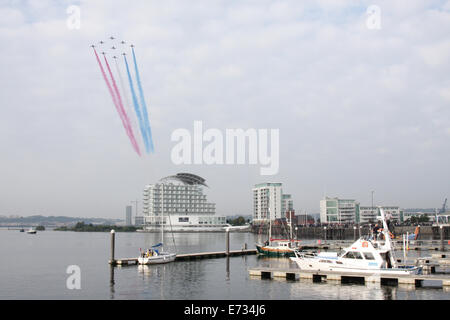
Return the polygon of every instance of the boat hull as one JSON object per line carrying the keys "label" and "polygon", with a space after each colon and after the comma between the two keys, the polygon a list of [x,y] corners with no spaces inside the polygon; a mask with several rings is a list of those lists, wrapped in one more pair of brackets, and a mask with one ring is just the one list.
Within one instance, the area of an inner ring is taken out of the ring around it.
{"label": "boat hull", "polygon": [[156,256],[144,257],[138,257],[138,263],[143,265],[160,264],[169,263],[175,261],[176,257],[176,253],[163,253],[161,254]]}
{"label": "boat hull", "polygon": [[295,253],[293,249],[288,249],[273,247],[268,246],[256,245],[257,250],[258,254],[271,257],[295,257]]}
{"label": "boat hull", "polygon": [[404,275],[419,274],[422,269],[418,267],[392,268],[381,268],[377,266],[369,267],[371,266],[357,266],[351,265],[339,264],[335,261],[322,262],[319,260],[323,261],[327,259],[303,258],[291,258],[292,261],[296,262],[297,266],[302,270],[315,271],[333,271],[345,273],[381,274],[386,275],[386,274],[397,275]]}

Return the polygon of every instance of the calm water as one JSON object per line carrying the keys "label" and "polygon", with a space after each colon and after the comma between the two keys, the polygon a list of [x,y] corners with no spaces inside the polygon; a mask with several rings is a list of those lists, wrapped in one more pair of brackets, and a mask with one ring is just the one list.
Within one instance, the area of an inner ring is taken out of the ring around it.
{"label": "calm water", "polygon": [[[379,300],[390,299],[407,300],[418,299],[423,300],[450,299],[450,290],[434,287],[415,288],[410,286],[382,286],[378,284],[365,284],[313,283],[309,281],[263,280],[248,276],[248,268],[259,266],[285,266],[291,264],[290,259],[259,258],[255,255],[240,257],[210,259],[151,266],[131,266],[110,268],[107,262],[110,254],[110,233],[85,233],[46,231],[31,235],[14,230],[0,230],[0,299],[174,299],[178,300],[193,299],[210,299],[239,300],[258,299],[262,300],[277,299],[352,299]],[[174,237],[178,253],[183,253],[225,250],[225,233],[175,233]],[[136,257],[140,248],[145,248],[160,241],[160,236],[156,234],[142,233],[116,233],[116,258]],[[245,242],[252,249],[257,236],[249,233],[230,233],[231,250],[240,250]],[[69,290],[66,286],[67,279],[70,275],[66,273],[68,265],[78,265],[81,270],[81,289]],[[172,239],[169,234],[165,244],[172,245]],[[421,252],[424,257],[432,253]],[[410,252],[409,257],[418,253]]]}

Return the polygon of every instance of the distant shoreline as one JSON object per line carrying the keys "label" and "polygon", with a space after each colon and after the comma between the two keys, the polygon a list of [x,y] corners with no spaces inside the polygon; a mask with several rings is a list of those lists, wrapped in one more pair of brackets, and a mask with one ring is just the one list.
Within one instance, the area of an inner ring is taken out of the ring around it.
{"label": "distant shoreline", "polygon": [[64,226],[55,228],[52,230],[57,231],[64,231],[87,232],[110,232],[113,228],[115,232],[135,232],[139,228],[135,226],[127,226],[105,225],[100,225],[86,224],[83,222],[78,222],[75,226],[71,227]]}

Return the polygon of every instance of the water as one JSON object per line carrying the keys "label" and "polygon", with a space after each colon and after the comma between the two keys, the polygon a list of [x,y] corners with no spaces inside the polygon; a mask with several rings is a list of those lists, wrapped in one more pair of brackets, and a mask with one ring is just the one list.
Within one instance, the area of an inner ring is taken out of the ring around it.
{"label": "water", "polygon": [[[110,253],[110,233],[86,233],[46,231],[31,235],[14,230],[0,230],[0,299],[165,299],[182,300],[219,299],[246,300],[250,299],[263,300],[281,299],[296,300],[306,299],[321,300],[332,299],[397,300],[449,300],[450,290],[436,287],[415,288],[410,286],[382,286],[378,284],[367,284],[313,283],[308,280],[293,281],[285,280],[266,280],[249,276],[248,268],[259,266],[286,266],[293,263],[288,259],[261,258],[255,255],[236,257],[176,262],[164,265],[144,266],[129,266],[110,268],[108,261]],[[187,253],[225,250],[225,233],[174,233],[177,253]],[[116,258],[136,257],[140,248],[145,248],[160,241],[159,234],[139,233],[116,233]],[[240,250],[245,242],[249,248],[253,248],[257,236],[249,233],[230,233],[230,250]],[[69,265],[78,265],[81,271],[81,289],[67,290],[66,281],[70,275],[66,271]],[[170,250],[172,244],[172,235],[168,234],[166,240]],[[415,254],[432,255],[425,252],[420,253],[410,252],[409,257]]]}

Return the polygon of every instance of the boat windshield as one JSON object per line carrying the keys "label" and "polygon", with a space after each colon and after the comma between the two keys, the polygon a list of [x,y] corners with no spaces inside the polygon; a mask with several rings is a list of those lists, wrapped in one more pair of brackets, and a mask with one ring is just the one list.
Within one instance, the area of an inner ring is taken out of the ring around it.
{"label": "boat windshield", "polygon": [[363,252],[363,254],[366,260],[375,260],[375,259],[374,255],[370,252]]}
{"label": "boat windshield", "polygon": [[352,259],[363,259],[363,258],[360,252],[356,251],[348,251],[343,257],[343,258]]}

